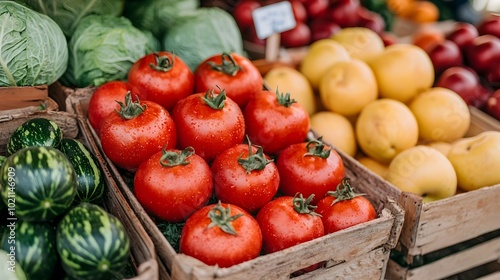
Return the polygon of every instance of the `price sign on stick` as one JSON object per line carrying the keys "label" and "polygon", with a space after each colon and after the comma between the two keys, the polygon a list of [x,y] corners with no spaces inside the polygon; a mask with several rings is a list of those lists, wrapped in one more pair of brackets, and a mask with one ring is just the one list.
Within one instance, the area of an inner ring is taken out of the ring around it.
{"label": "price sign on stick", "polygon": [[291,5],[289,1],[284,1],[264,6],[253,10],[252,14],[258,38],[261,39],[267,39],[266,44],[266,49],[265,58],[269,61],[276,61],[278,56],[280,45],[280,33],[292,29],[296,26],[296,22]]}

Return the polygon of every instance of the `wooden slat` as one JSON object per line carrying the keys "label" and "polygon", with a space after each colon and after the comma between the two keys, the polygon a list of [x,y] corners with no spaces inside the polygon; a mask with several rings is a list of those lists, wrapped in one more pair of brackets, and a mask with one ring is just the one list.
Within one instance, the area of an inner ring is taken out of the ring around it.
{"label": "wooden slat", "polygon": [[392,260],[389,260],[388,268],[386,277],[391,280],[405,279],[408,280],[418,280],[427,279],[425,280],[441,279],[445,277],[454,275],[467,270],[495,260],[500,259],[500,238],[496,238],[476,246],[438,260],[420,267],[411,269],[404,268]]}
{"label": "wooden slat", "polygon": [[23,108],[33,106],[38,106],[46,100],[49,96],[48,90],[48,86],[44,85],[38,86],[14,87],[0,87],[0,98],[3,102],[0,102],[0,110],[7,110]]}
{"label": "wooden slat", "polygon": [[419,228],[415,247],[411,249],[411,254],[416,255],[424,254],[462,242],[480,235],[500,228],[500,220],[498,216],[500,212],[500,184],[493,187],[486,187],[472,192],[459,194],[446,200],[436,203],[424,205],[420,218]]}
{"label": "wooden slat", "polygon": [[484,131],[491,130],[496,131],[500,131],[500,121],[499,121],[482,111],[477,108],[473,107],[470,107],[471,114],[472,114],[474,119],[469,128],[469,130],[466,136],[473,136],[478,134]]}
{"label": "wooden slat", "polygon": [[348,279],[357,280],[363,280],[382,279],[385,274],[386,266],[388,259],[389,250],[384,248],[380,248],[360,256],[348,262],[341,263],[331,268],[324,268],[317,270],[312,273],[307,274],[293,278],[295,280],[326,280],[337,279],[350,280]]}
{"label": "wooden slat", "polygon": [[[375,249],[384,245],[387,241],[393,220],[392,215],[386,211],[385,215],[375,221],[353,227],[341,232],[336,233],[309,241],[281,251],[261,256],[257,258],[229,268],[223,268],[209,267],[201,265],[192,265],[197,263],[193,258],[181,254],[176,256],[172,273],[172,278],[181,280],[190,279],[190,275],[195,274],[202,278],[194,278],[196,279],[228,279],[241,280],[250,279],[289,279],[291,273],[319,262],[332,259],[336,262],[350,262],[360,256],[366,255]],[[370,267],[365,267],[365,269],[377,269]],[[337,271],[332,266],[331,271]]]}
{"label": "wooden slat", "polygon": [[500,272],[496,272],[485,276],[477,278],[476,280],[496,280],[500,279]]}

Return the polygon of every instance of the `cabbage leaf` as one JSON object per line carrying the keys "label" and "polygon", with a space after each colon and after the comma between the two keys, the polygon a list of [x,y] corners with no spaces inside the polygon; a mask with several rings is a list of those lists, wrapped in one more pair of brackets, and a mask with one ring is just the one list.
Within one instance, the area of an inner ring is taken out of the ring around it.
{"label": "cabbage leaf", "polygon": [[61,28],[64,33],[68,38],[71,37],[80,21],[87,15],[94,14],[118,16],[122,14],[124,4],[124,0],[42,0],[14,0],[31,8],[52,18]]}
{"label": "cabbage leaf", "polygon": [[234,52],[241,55],[245,55],[241,33],[234,18],[226,11],[217,7],[203,7],[192,11],[187,12],[177,17],[174,23],[170,26],[162,39],[162,46],[164,50],[173,52],[181,58],[190,68],[194,72],[199,64],[205,59],[212,55],[224,52]]}
{"label": "cabbage leaf", "polygon": [[164,34],[165,30],[169,28],[174,22],[177,16],[187,11],[190,11],[196,9],[200,6],[200,0],[127,0],[125,3],[123,15],[131,20],[134,25],[140,29],[151,31],[157,38],[161,38]]}
{"label": "cabbage leaf", "polygon": [[45,84],[49,85],[58,80],[66,70],[68,61],[68,51],[66,38],[58,25],[51,19],[47,16],[36,12],[24,6],[11,1],[0,1],[0,86],[29,86]]}
{"label": "cabbage leaf", "polygon": [[69,58],[68,69],[61,79],[62,83],[68,86],[84,87],[92,85],[98,86],[108,81],[125,79],[131,66],[140,58],[150,52],[159,50],[159,42],[150,32],[137,29],[127,18],[101,15],[89,15],[81,20],[69,42],[68,46],[70,55]]}

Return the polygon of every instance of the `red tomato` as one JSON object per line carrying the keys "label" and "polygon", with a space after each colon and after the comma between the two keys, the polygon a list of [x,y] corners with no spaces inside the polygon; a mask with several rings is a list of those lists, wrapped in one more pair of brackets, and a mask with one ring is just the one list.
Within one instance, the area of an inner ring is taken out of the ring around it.
{"label": "red tomato", "polygon": [[310,120],[307,111],[299,104],[295,100],[291,99],[289,94],[283,94],[278,92],[274,93],[270,91],[261,91],[251,98],[244,110],[246,132],[251,142],[255,144],[263,147],[265,153],[270,155],[275,154],[291,144],[302,142],[306,139],[310,124]]}
{"label": "red tomato", "polygon": [[314,207],[309,204],[311,197],[306,199],[301,196],[283,196],[276,198],[265,205],[257,214],[256,219],[261,229],[263,237],[263,248],[265,253],[270,253],[282,250],[301,243],[323,236],[324,232],[323,224],[320,216],[314,212]]}
{"label": "red tomato", "polygon": [[254,23],[252,13],[254,9],[261,7],[261,4],[257,1],[251,0],[247,0],[245,1],[240,1],[235,5],[233,9],[232,14],[234,17],[236,22],[240,28],[242,30],[254,26]]}
{"label": "red tomato", "polygon": [[281,45],[287,48],[293,48],[305,46],[310,44],[312,36],[311,30],[307,24],[303,22],[297,22],[296,26],[292,29],[285,31],[281,34]]}
{"label": "red tomato", "polygon": [[337,0],[333,2],[333,3],[328,12],[331,20],[335,22],[343,28],[350,27],[355,27],[359,20],[357,11],[361,6],[359,0]]}
{"label": "red tomato", "polygon": [[218,202],[220,203],[216,205],[209,205],[204,207],[193,214],[188,218],[181,232],[180,245],[180,252],[200,260],[208,265],[216,265],[219,267],[228,267],[258,257],[261,251],[262,245],[262,234],[258,224],[254,218],[247,212],[238,206]]}
{"label": "red tomato", "polygon": [[195,154],[193,148],[188,148],[182,151],[178,150],[163,150],[155,154],[141,164],[134,175],[134,192],[136,197],[146,211],[163,220],[170,222],[180,222],[184,221],[193,213],[206,205],[212,194],[212,174],[209,166],[201,157]]}
{"label": "red tomato", "polygon": [[226,98],[226,94],[224,90],[219,94],[215,94],[212,90],[205,93],[197,93],[180,100],[174,108],[172,113],[172,117],[177,127],[177,143],[179,149],[183,149],[189,146],[193,147],[199,155],[210,163],[218,154],[235,145],[242,143],[245,135],[245,125],[243,115],[238,105],[229,98]]}
{"label": "red tomato", "polygon": [[91,125],[95,131],[99,134],[100,132],[100,128],[105,117],[115,110],[120,108],[119,104],[116,101],[124,100],[125,96],[129,90],[127,82],[123,81],[110,81],[96,88],[90,99],[88,107],[88,118]]}
{"label": "red tomato", "polygon": [[280,174],[280,185],[279,190],[284,195],[292,196],[297,193],[301,193],[308,198],[312,194],[315,194],[312,204],[315,204],[324,197],[328,191],[334,191],[341,182],[345,175],[344,165],[342,159],[338,153],[330,147],[325,145],[320,138],[307,142],[293,144],[284,149],[278,156],[276,164]]}
{"label": "red tomato", "polygon": [[318,202],[316,211],[321,215],[326,234],[331,233],[354,226],[355,225],[375,219],[377,214],[373,206],[369,200],[363,196],[354,192],[350,185],[349,178],[345,178],[334,193],[330,191],[328,195]]}
{"label": "red tomato", "polygon": [[251,213],[255,212],[263,206],[273,198],[277,192],[280,180],[278,169],[274,163],[268,156],[264,155],[262,148],[245,144],[239,144],[228,149],[217,156],[211,166],[214,178],[214,185],[216,197],[223,202],[234,204],[242,208]]}
{"label": "red tomato", "polygon": [[176,126],[167,110],[158,104],[148,101],[140,101],[132,102],[131,94],[129,92],[125,98],[125,103],[120,103],[120,110],[107,116],[104,120],[102,125],[100,138],[103,151],[113,163],[122,168],[131,171],[135,171],[141,163],[163,148],[170,149],[174,148],[176,144]]}
{"label": "red tomato", "polygon": [[140,99],[156,102],[168,110],[171,110],[176,103],[181,99],[189,95],[194,93],[194,74],[185,62],[179,57],[169,52],[163,51],[147,54],[134,63],[130,69],[128,75],[128,81],[132,91],[139,96]]}
{"label": "red tomato", "polygon": [[204,60],[197,68],[194,73],[195,79],[195,92],[205,92],[209,90],[216,90],[220,88],[225,90],[228,97],[234,101],[242,108],[245,106],[251,96],[263,89],[263,79],[257,67],[246,57],[233,53],[223,53],[214,55]]}

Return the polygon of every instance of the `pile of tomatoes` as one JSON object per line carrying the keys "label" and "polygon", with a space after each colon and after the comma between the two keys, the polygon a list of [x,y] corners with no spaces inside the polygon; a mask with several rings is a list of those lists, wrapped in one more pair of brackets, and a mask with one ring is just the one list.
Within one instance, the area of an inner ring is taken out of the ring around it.
{"label": "pile of tomatoes", "polygon": [[211,265],[226,267],[292,246],[376,218],[376,211],[368,199],[354,193],[346,176],[342,159],[337,152],[319,138],[307,141],[310,122],[308,113],[286,93],[264,89],[261,74],[248,58],[232,53],[217,54],[204,60],[193,73],[179,57],[170,52],[162,51],[144,56],[133,65],[126,81],[111,81],[97,88],[91,98],[88,111],[89,121],[99,136],[104,153],[116,166],[133,174],[134,194],[146,211],[156,218],[173,223],[183,222],[179,251]]}

